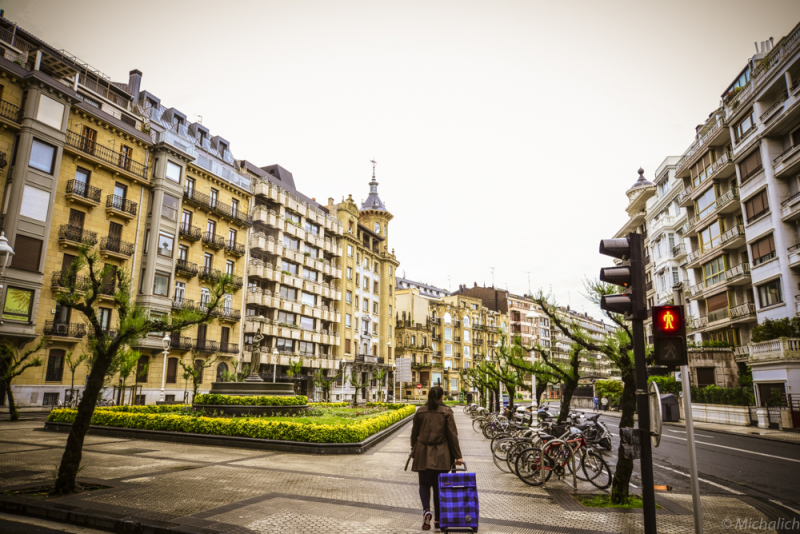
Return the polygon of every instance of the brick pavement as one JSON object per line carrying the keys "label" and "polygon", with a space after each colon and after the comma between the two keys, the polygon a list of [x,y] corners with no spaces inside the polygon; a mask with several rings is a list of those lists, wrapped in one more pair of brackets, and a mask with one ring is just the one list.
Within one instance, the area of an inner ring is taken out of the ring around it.
{"label": "brick pavement", "polygon": [[[110,485],[111,489],[48,500],[47,505],[152,524],[182,532],[279,533],[403,533],[419,531],[421,514],[414,473],[403,471],[411,428],[410,424],[364,455],[323,456],[87,436],[81,477]],[[518,534],[552,532],[568,534],[642,531],[640,511],[608,511],[584,508],[568,495],[569,487],[562,482],[548,482],[547,489],[526,486],[513,475],[500,472],[493,463],[487,440],[472,431],[469,417],[456,412],[462,447],[469,469],[477,473],[481,504],[481,532]],[[0,489],[51,481],[61,455],[66,434],[43,432],[40,420],[16,423],[0,422]],[[709,494],[704,495],[704,527],[709,533],[726,531],[724,519],[750,518],[757,520],[774,518],[776,510],[748,498]],[[688,494],[659,494],[659,533],[693,533],[692,501]],[[591,486],[581,485],[579,491],[589,491]]]}

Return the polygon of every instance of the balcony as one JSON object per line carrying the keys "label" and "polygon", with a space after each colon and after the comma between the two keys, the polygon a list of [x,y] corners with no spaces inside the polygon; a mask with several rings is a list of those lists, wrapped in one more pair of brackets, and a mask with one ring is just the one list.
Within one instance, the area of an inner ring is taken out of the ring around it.
{"label": "balcony", "polygon": [[734,358],[737,363],[742,363],[746,362],[749,357],[750,353],[750,347],[745,345],[741,346],[734,347]]}
{"label": "balcony", "polygon": [[113,300],[117,289],[116,283],[112,280],[100,286],[98,291],[98,295],[100,299],[109,300]]}
{"label": "balcony", "polygon": [[719,116],[716,123],[700,138],[694,141],[690,147],[686,150],[681,158],[678,162],[676,168],[676,176],[680,175],[683,171],[687,169],[690,164],[694,162],[694,156],[700,153],[700,149],[709,145],[709,143],[723,127],[728,125]]}
{"label": "balcony", "polygon": [[245,253],[245,246],[232,240],[225,241],[225,250],[226,252],[236,256],[243,256]]}
{"label": "balcony", "polygon": [[650,232],[654,238],[658,236],[661,231],[671,230],[677,218],[673,216],[663,216],[656,220],[651,223]]}
{"label": "balcony", "polygon": [[800,192],[799,192],[792,195],[781,203],[781,220],[784,222],[789,222],[800,219]]}
{"label": "balcony", "polygon": [[73,284],[70,284],[70,280],[68,275],[68,271],[56,271],[52,273],[51,284],[51,288],[54,292],[57,291],[70,290],[83,291],[87,283],[87,279],[82,276],[75,276],[72,278]]}
{"label": "balcony", "polygon": [[799,143],[792,146],[775,158],[773,160],[774,172],[775,178],[788,178],[795,174],[798,169],[800,169],[800,143]]}
{"label": "balcony", "polygon": [[198,338],[195,342],[195,349],[200,352],[207,352],[211,353],[216,352],[219,350],[217,341],[213,340],[204,339]]}
{"label": "balcony", "polygon": [[673,247],[671,252],[674,259],[680,259],[684,258],[687,254],[687,249],[685,244],[681,243]]}
{"label": "balcony", "polygon": [[66,146],[82,154],[88,155],[90,160],[111,165],[118,171],[122,171],[122,175],[130,178],[135,181],[138,180],[148,181],[146,166],[129,158],[124,156],[122,152],[117,152],[110,148],[97,144],[96,141],[83,136],[75,132],[68,130],[66,136]]}
{"label": "balcony", "polygon": [[719,289],[725,287],[735,286],[750,283],[751,279],[749,263],[742,263],[729,269],[722,274],[717,282],[709,284],[701,283],[691,286],[687,291],[687,296],[691,296],[692,299],[697,300],[705,293],[715,289]]}
{"label": "balcony", "polygon": [[131,201],[115,195],[107,195],[106,209],[107,215],[116,215],[124,219],[127,221],[136,217],[137,211],[137,204]]}
{"label": "balcony", "polygon": [[[699,249],[693,251],[688,254],[686,260],[687,260],[686,267],[690,268],[698,266],[692,264],[703,262],[718,255],[724,251],[737,248],[744,244],[745,240],[745,233],[742,225],[738,224],[725,232],[720,236],[718,244],[714,247],[706,250],[701,253]],[[758,265],[754,261],[753,266]]]}
{"label": "balcony", "polygon": [[747,303],[730,308],[724,308],[710,313],[705,316],[695,319],[691,327],[697,331],[722,328],[734,323],[744,322],[748,322],[756,320],[756,311],[754,303]]}
{"label": "balcony", "polygon": [[208,210],[212,209],[211,208],[211,198],[207,195],[198,191],[193,188],[189,189],[184,189],[184,193],[183,195],[184,201],[191,205]]}
{"label": "balcony", "polygon": [[220,271],[211,267],[207,266],[203,266],[199,273],[199,279],[204,280],[211,282],[215,282],[219,279]]}
{"label": "balcony", "polygon": [[104,258],[111,256],[123,260],[125,260],[132,256],[134,249],[134,244],[120,240],[118,237],[101,237],[99,249]]}
{"label": "balcony", "polygon": [[68,204],[77,203],[87,206],[90,212],[95,207],[99,205],[101,200],[101,189],[90,185],[84,182],[72,179],[67,182],[66,193],[66,197]]}
{"label": "balcony", "polygon": [[43,334],[44,332],[44,337],[57,338],[61,341],[76,343],[81,339],[85,337],[87,333],[87,329],[85,323],[71,323],[56,321],[46,321]]}
{"label": "balcony", "polygon": [[646,282],[645,287],[646,292],[652,291],[653,289],[653,283],[651,279],[650,281]]}
{"label": "balcony", "polygon": [[21,119],[21,108],[6,101],[2,100],[0,103],[0,117],[6,119],[15,123],[20,123]]}
{"label": "balcony", "polygon": [[172,310],[195,310],[195,305],[193,300],[181,298],[174,298],[172,302]]}
{"label": "balcony", "polygon": [[357,354],[355,357],[355,362],[358,363],[384,364],[384,357],[377,356],[364,354]]}
{"label": "balcony", "polygon": [[202,235],[201,229],[184,222],[180,224],[180,228],[179,233],[180,237],[184,238],[190,241],[195,242],[201,239]]}
{"label": "balcony", "polygon": [[239,345],[235,343],[223,342],[219,342],[219,352],[227,354],[239,354]]}
{"label": "balcony", "polygon": [[715,204],[716,204],[715,211],[718,213],[726,213],[740,209],[739,198],[739,192],[737,188],[732,187],[717,198]]}
{"label": "balcony", "polygon": [[800,268],[800,242],[788,248],[788,263],[790,268],[796,269]]}
{"label": "balcony", "polygon": [[202,236],[202,241],[204,245],[210,248],[215,249],[221,249],[225,247],[225,241],[223,237],[212,232],[204,232]]}
{"label": "balcony", "polygon": [[175,266],[175,271],[178,275],[187,276],[191,278],[198,275],[198,264],[181,259],[177,259]]}
{"label": "balcony", "polygon": [[194,344],[192,338],[188,337],[182,337],[172,335],[170,342],[170,349],[176,351],[180,351],[184,352],[192,350]]}
{"label": "balcony", "polygon": [[84,230],[80,227],[74,226],[68,224],[60,226],[58,236],[59,244],[65,247],[69,245],[77,247],[84,243],[94,246],[98,243],[97,233]]}
{"label": "balcony", "polygon": [[238,322],[241,320],[241,310],[225,307],[214,309],[213,315],[223,321]]}
{"label": "balcony", "polygon": [[785,362],[788,360],[800,361],[800,339],[794,338],[781,337],[773,340],[757,343],[749,344],[749,351],[748,364],[764,364],[772,362]]}

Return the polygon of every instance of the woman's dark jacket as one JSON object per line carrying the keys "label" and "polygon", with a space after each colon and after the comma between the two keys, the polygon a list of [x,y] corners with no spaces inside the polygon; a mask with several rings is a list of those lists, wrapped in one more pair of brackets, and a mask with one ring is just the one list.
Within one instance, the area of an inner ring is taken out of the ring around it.
{"label": "woman's dark jacket", "polygon": [[411,444],[413,452],[413,462],[412,471],[418,472],[428,469],[446,471],[450,469],[456,459],[462,458],[453,411],[443,404],[439,404],[435,411],[430,411],[426,404],[418,409],[414,417],[411,438]]}

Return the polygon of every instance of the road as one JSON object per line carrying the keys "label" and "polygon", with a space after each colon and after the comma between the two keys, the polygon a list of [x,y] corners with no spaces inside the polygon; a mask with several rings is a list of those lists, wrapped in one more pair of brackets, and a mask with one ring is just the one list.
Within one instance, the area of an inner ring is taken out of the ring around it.
{"label": "road", "polygon": [[[752,437],[703,430],[695,431],[701,493],[742,494],[767,500],[794,511],[795,515],[800,516],[800,457],[800,445]],[[685,429],[665,424],[661,445],[653,451],[655,484],[671,486],[675,491],[690,492],[689,465]],[[614,450],[606,456],[610,464],[616,463],[619,440],[619,417],[603,416],[599,419],[605,422],[614,435]],[[632,483],[641,486],[639,464],[637,460]],[[551,405],[551,411],[555,410],[557,405]],[[588,414],[592,410],[582,410]]]}

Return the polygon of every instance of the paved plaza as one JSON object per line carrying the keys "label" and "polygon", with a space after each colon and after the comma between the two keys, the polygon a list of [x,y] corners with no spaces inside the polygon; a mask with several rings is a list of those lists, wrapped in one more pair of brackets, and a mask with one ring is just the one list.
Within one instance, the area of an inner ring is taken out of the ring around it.
{"label": "paved plaza", "polygon": [[[420,531],[421,517],[415,473],[402,471],[409,448],[410,423],[364,455],[323,456],[87,436],[81,478],[112,486],[108,489],[39,502],[48,506],[149,524],[186,533],[404,533]],[[521,533],[642,532],[641,512],[585,509],[567,494],[569,487],[562,482],[550,482],[546,489],[529,487],[510,474],[501,473],[493,463],[487,440],[472,431],[469,417],[456,413],[461,445],[469,469],[477,473],[481,510],[481,533]],[[52,481],[67,435],[42,431],[42,420],[29,420],[15,424],[0,422],[0,488]],[[738,520],[771,521],[780,516],[780,510],[752,497],[705,493],[703,498],[705,531],[709,533],[733,530]],[[659,533],[686,533],[694,532],[691,495],[666,492],[657,494]],[[739,528],[745,531],[770,532],[763,528]]]}

